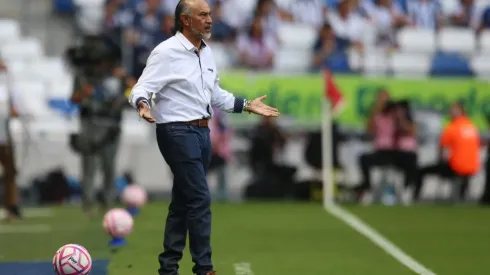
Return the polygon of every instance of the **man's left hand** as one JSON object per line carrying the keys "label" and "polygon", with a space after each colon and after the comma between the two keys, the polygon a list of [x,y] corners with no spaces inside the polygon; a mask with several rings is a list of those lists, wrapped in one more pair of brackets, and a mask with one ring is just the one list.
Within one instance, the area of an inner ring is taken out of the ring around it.
{"label": "man's left hand", "polygon": [[267,105],[262,102],[262,101],[266,99],[267,95],[264,95],[249,102],[249,104],[245,111],[247,111],[256,114],[268,117],[278,117],[280,114],[278,110],[277,109]]}

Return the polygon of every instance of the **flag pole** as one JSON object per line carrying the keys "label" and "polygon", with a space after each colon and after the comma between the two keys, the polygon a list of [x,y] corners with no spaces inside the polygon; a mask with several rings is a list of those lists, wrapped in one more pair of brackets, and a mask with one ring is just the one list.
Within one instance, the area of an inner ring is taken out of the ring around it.
{"label": "flag pole", "polygon": [[323,162],[322,169],[323,197],[323,202],[324,208],[334,203],[334,188],[332,156],[332,109],[331,104],[328,98],[324,97],[322,101],[323,102],[322,115],[322,164]]}

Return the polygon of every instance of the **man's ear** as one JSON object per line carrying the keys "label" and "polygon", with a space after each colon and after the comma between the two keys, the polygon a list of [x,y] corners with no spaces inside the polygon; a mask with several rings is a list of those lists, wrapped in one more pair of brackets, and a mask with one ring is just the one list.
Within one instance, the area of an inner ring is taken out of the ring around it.
{"label": "man's ear", "polygon": [[190,26],[190,20],[189,16],[183,14],[179,15],[181,16],[181,20],[182,24],[186,26]]}

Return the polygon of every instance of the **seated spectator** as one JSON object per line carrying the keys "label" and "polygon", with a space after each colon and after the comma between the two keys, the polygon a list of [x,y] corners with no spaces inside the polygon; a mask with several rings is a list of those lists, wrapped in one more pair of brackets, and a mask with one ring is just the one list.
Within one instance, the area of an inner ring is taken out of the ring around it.
{"label": "seated spectator", "polygon": [[241,34],[237,39],[237,47],[239,55],[239,66],[256,69],[264,69],[271,68],[273,64],[274,52],[276,45],[276,41],[274,37],[264,32],[260,18],[255,18],[247,32]]}
{"label": "seated spectator", "polygon": [[339,4],[337,10],[328,12],[327,19],[333,29],[338,41],[345,45],[352,45],[360,51],[363,47],[363,33],[366,20],[354,10],[353,4],[356,4],[351,0],[342,0]]}
{"label": "seated spectator", "polygon": [[418,28],[436,30],[441,26],[442,20],[441,9],[440,4],[438,0],[412,0],[407,2],[407,13],[412,25],[418,27]]}
{"label": "seated spectator", "polygon": [[132,77],[139,78],[145,66],[148,57],[150,53],[157,44],[161,42],[157,40],[158,36],[157,34],[161,32],[161,23],[163,16],[160,5],[160,0],[146,0],[138,5],[134,15],[134,19],[131,28],[128,29],[126,33],[127,41],[133,48],[133,56]]}
{"label": "seated spectator", "polygon": [[264,117],[260,124],[252,131],[251,147],[249,153],[249,161],[253,172],[257,175],[262,175],[271,172],[273,168],[279,165],[275,160],[276,159],[275,155],[280,154],[284,149],[286,141],[285,135],[277,124],[275,119],[270,117]]}
{"label": "seated spectator", "polygon": [[[395,0],[352,0],[354,4],[353,5],[358,14],[370,22],[374,23],[378,21],[383,24],[387,17],[391,18],[393,27],[398,28],[406,25],[410,23],[410,21],[405,13],[404,5],[401,4],[402,0],[397,1]],[[386,10],[388,12],[389,16],[387,16]]]}
{"label": "seated spectator", "polygon": [[372,21],[376,31],[377,36],[376,39],[376,45],[381,46],[394,45],[394,17],[391,8],[391,0],[376,0],[373,8],[370,13],[370,17]]}
{"label": "seated spectator", "polygon": [[395,144],[396,154],[395,158],[396,166],[404,172],[404,184],[405,188],[411,187],[415,185],[417,169],[417,151],[418,143],[417,141],[415,125],[409,103],[408,101],[404,100],[397,103],[394,110],[395,122]]}
{"label": "seated spectator", "polygon": [[121,16],[124,12],[129,15],[131,20],[131,13],[128,9],[127,4],[126,6],[125,0],[108,0],[106,3],[105,8],[104,21],[104,25],[106,29],[109,28],[109,29],[123,25],[128,25],[126,24],[122,24],[123,20],[121,20],[123,16]]}
{"label": "seated spectator", "polygon": [[[462,180],[459,192],[460,198],[465,198],[470,176],[476,174],[480,168],[480,157],[479,153],[480,145],[480,139],[478,129],[465,114],[464,108],[461,103],[455,103],[451,108],[451,122],[444,130],[440,139],[439,162],[435,164],[420,168],[418,173],[418,177],[414,194],[414,199],[419,199],[424,179],[427,175],[434,174],[446,178]],[[449,158],[444,161],[444,148],[449,151]]]}
{"label": "seated spectator", "polygon": [[476,15],[476,9],[475,5],[474,0],[459,0],[459,2],[455,9],[450,12],[449,16],[449,20],[450,24],[454,26],[465,27],[470,27],[477,28],[477,22],[479,19]]}
{"label": "seated spectator", "polygon": [[317,70],[325,67],[329,67],[329,62],[331,57],[337,52],[345,50],[347,44],[338,43],[332,28],[329,23],[325,23],[319,33],[319,36],[316,41],[313,50],[314,53],[312,63],[312,69]]}
{"label": "seated spectator", "polygon": [[486,7],[483,12],[481,18],[480,22],[478,26],[477,32],[479,33],[484,30],[487,29],[487,30],[490,29],[490,7]]}
{"label": "seated spectator", "polygon": [[112,40],[122,44],[122,34],[124,29],[131,25],[133,18],[133,11],[131,8],[129,3],[125,0],[108,0],[106,3],[103,23],[103,27],[105,35],[111,38]]}
{"label": "seated spectator", "polygon": [[327,10],[326,4],[324,0],[289,0],[287,6],[282,6],[280,7],[282,14],[281,13],[282,18],[289,21],[293,21],[297,23],[305,24],[310,25],[318,29],[322,27],[325,17]]}
{"label": "seated spectator", "polygon": [[260,123],[251,132],[251,145],[248,153],[249,157],[248,159],[250,164],[253,176],[249,184],[245,189],[245,197],[249,199],[252,198],[283,198],[292,196],[296,185],[295,182],[296,167],[285,164],[280,161],[281,157],[284,153],[284,149],[287,141],[285,134],[276,123],[275,118],[268,117],[264,117]]}
{"label": "seated spectator", "polygon": [[280,11],[275,4],[273,0],[258,0],[252,19],[256,17],[260,18],[262,23],[263,28],[265,33],[269,34],[272,36],[277,37],[277,29],[281,19]]}
{"label": "seated spectator", "polygon": [[361,185],[356,188],[358,199],[361,199],[365,191],[371,188],[370,172],[371,168],[376,166],[393,165],[403,173],[405,186],[415,185],[415,177],[417,166],[417,161],[416,150],[417,144],[415,136],[415,127],[407,103],[395,103],[389,100],[389,95],[386,90],[381,89],[378,94],[374,108],[368,120],[368,132],[374,139],[375,152],[367,153],[360,156],[359,160],[362,173],[362,180]]}
{"label": "seated spectator", "polygon": [[212,31],[212,35],[211,39],[218,42],[230,42],[234,40],[236,35],[236,30],[224,21],[222,15],[222,1],[216,1],[212,12],[213,16]]}

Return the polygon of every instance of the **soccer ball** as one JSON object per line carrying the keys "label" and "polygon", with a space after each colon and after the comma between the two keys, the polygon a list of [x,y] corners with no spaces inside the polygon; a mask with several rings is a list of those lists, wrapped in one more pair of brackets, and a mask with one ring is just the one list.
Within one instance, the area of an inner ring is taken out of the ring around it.
{"label": "soccer ball", "polygon": [[141,207],[145,205],[147,201],[147,194],[145,190],[140,186],[139,185],[131,184],[126,187],[123,192],[121,197],[124,204],[131,207]]}
{"label": "soccer ball", "polygon": [[87,250],[83,246],[76,244],[67,244],[60,248],[55,254],[53,258],[53,267],[57,275],[86,275],[90,273],[92,266],[92,262],[91,257]]}
{"label": "soccer ball", "polygon": [[132,230],[133,226],[133,219],[131,215],[124,209],[120,208],[110,209],[104,216],[103,221],[103,226],[105,230],[110,236],[115,237],[124,237],[130,234]]}

